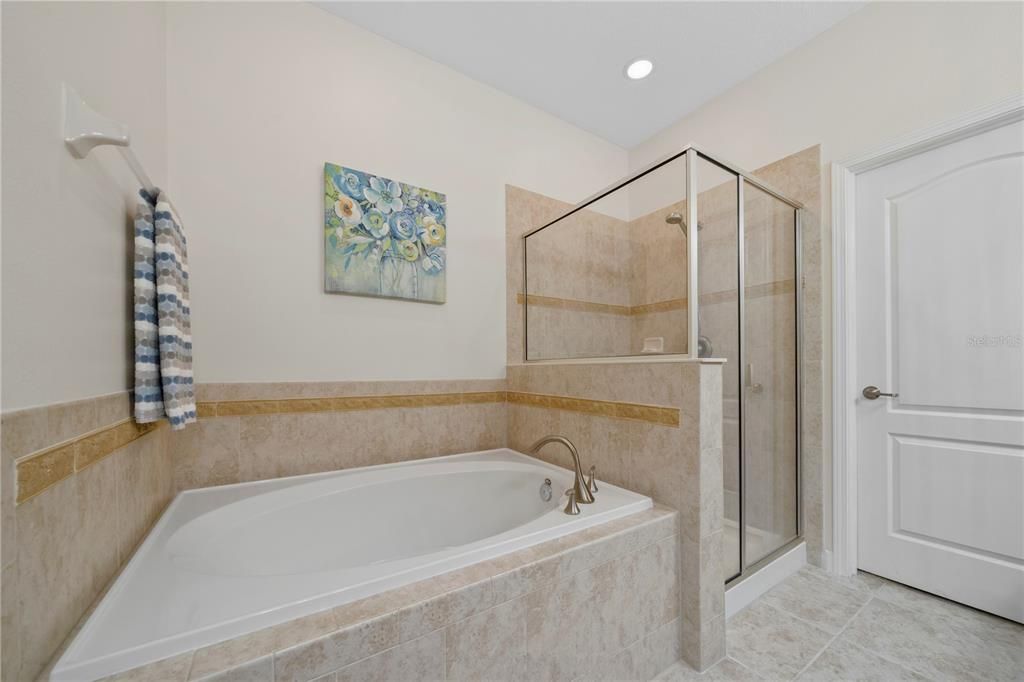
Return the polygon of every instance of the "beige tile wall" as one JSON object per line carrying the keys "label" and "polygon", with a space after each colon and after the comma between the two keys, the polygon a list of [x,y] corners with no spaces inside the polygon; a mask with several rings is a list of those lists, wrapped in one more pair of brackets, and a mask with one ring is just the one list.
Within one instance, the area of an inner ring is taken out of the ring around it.
{"label": "beige tile wall", "polygon": [[[599,211],[586,209],[579,211],[559,222],[558,228],[542,231],[524,242],[528,252],[527,289],[531,298],[525,314],[531,342],[529,347],[530,359],[622,355],[630,352],[631,244],[623,221]],[[511,193],[507,208],[509,218],[519,234],[543,224],[526,222],[537,217],[559,214],[564,204],[536,194],[516,190]],[[521,255],[524,243],[517,240],[513,250]]]}
{"label": "beige tile wall", "polygon": [[[687,296],[687,248],[686,239],[679,227],[665,222],[665,217],[673,211],[686,215],[686,202],[684,200],[631,220],[628,225],[629,238],[632,242],[631,283],[631,298],[634,311],[631,328],[631,348],[634,355],[643,347],[643,339],[649,337],[663,337],[664,347],[666,353],[686,353],[688,337]],[[681,187],[680,194],[685,193],[685,188]]]}
{"label": "beige tile wall", "polygon": [[667,353],[686,352],[686,243],[678,227],[664,223],[665,212],[684,206],[684,202],[628,222],[588,210],[580,211],[527,240],[529,305],[523,307],[523,241],[521,235],[568,211],[569,204],[511,186],[506,188],[508,286],[511,307],[509,318],[509,362],[523,361],[521,338],[524,319],[528,328],[530,360],[637,355],[646,336],[663,336]]}
{"label": "beige tile wall", "polygon": [[571,204],[555,200],[533,192],[506,184],[506,319],[507,363],[519,363],[525,359],[524,331],[525,323],[525,307],[517,302],[517,296],[523,295],[524,269],[524,234],[556,218],[571,208]]}
{"label": "beige tile wall", "polygon": [[[563,434],[578,446],[586,467],[595,464],[599,478],[648,495],[680,512],[680,608],[682,628],[681,650],[689,663],[702,670],[724,656],[724,579],[721,568],[723,491],[721,460],[721,364],[710,362],[685,361],[665,362],[624,362],[616,363],[567,363],[510,365],[507,370],[510,395],[521,392],[605,401],[620,401],[678,410],[678,423],[656,423],[649,420],[639,421],[608,414],[589,414],[554,403],[547,405],[509,403],[508,446],[523,451],[546,434]],[[561,466],[572,465],[567,452],[549,444],[538,456]]]}
{"label": "beige tile wall", "polygon": [[201,419],[195,427],[171,435],[170,444],[174,453],[174,477],[177,490],[388,463],[500,447],[506,442],[505,380],[465,380],[453,381],[337,382],[274,384],[204,384],[197,387]]}
{"label": "beige tile wall", "polygon": [[[173,470],[166,439],[170,429],[136,430],[130,422],[130,397],[125,392],[97,398],[3,414],[0,418],[2,437],[2,554],[2,641],[0,645],[0,674],[4,680],[34,680],[83,613],[130,556],[173,496]],[[42,459],[65,463],[51,468],[31,466]],[[22,469],[22,488],[16,493],[17,469]],[[54,456],[31,457],[48,449]]]}

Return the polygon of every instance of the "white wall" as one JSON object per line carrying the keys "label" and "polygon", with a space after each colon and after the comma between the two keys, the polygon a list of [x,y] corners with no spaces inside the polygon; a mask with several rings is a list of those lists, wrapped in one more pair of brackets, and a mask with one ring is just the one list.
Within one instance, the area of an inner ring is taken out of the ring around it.
{"label": "white wall", "polygon": [[820,142],[825,161],[842,159],[891,138],[1024,90],[1023,5],[1019,3],[875,3],[859,11],[630,151],[630,167],[638,167],[691,142],[747,168],[756,168]]}
{"label": "white wall", "polygon": [[91,396],[126,389],[131,379],[130,223],[137,185],[114,149],[100,149],[81,162],[68,155],[62,140],[61,81],[72,83],[95,108],[128,124],[137,153],[157,182],[166,178],[166,140],[164,7],[153,3],[58,3],[2,2],[2,127],[3,149],[2,190],[2,408],[6,410]]}
{"label": "white wall", "polygon": [[[504,260],[504,184],[515,184],[569,201],[578,200],[623,175],[628,159],[625,151],[308,4],[179,3],[168,6],[169,187],[189,235],[196,379],[201,382],[502,377],[505,363]],[[322,166],[327,160],[447,193],[449,213],[448,301],[444,306],[322,293]]]}
{"label": "white wall", "polygon": [[[751,170],[820,142],[823,170],[824,337],[826,352],[831,343],[831,264],[829,163],[863,152],[899,136],[1005,98],[1024,93],[1024,6],[1020,3],[881,3],[869,5],[629,152],[630,166],[636,168],[691,142]],[[830,546],[830,459],[825,450],[826,547]],[[826,355],[825,392],[829,397],[831,369]],[[831,425],[829,406],[825,411],[826,429]]]}

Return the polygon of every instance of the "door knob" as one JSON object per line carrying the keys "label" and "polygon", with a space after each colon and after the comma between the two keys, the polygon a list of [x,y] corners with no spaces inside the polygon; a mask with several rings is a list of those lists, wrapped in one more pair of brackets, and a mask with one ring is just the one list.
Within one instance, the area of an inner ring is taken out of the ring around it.
{"label": "door knob", "polygon": [[869,385],[863,389],[862,394],[864,397],[870,400],[875,400],[882,396],[894,398],[898,396],[898,393],[886,393],[881,391],[877,386]]}

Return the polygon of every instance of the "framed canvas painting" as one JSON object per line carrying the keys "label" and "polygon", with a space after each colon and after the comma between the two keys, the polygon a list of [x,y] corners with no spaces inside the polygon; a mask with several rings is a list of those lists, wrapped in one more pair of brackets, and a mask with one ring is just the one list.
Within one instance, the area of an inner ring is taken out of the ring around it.
{"label": "framed canvas painting", "polygon": [[324,168],[325,292],[393,298],[443,304],[446,296],[446,198],[444,194],[327,162]]}

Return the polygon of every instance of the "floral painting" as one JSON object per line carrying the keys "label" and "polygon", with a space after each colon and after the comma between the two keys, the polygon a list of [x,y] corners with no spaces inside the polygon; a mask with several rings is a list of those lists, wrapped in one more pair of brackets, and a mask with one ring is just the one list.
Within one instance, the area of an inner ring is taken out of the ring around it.
{"label": "floral painting", "polygon": [[365,172],[327,163],[324,169],[325,205],[325,288],[327,292],[388,297],[444,304],[446,289],[446,196],[441,193],[417,187]]}

